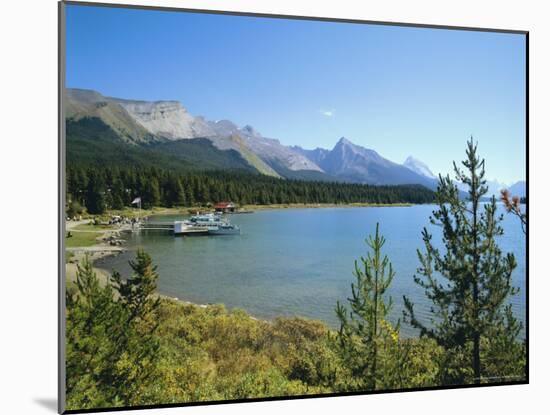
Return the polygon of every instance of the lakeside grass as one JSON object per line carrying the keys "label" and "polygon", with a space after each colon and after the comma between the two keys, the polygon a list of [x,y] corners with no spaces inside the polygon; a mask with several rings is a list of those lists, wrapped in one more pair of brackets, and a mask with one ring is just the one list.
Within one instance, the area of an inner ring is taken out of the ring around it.
{"label": "lakeside grass", "polygon": [[97,225],[91,224],[81,224],[73,227],[67,230],[65,236],[65,248],[73,248],[90,247],[98,245],[101,243],[101,239],[108,231],[115,229],[112,225],[103,225],[101,224]]}
{"label": "lakeside grass", "polygon": [[[91,232],[76,232],[73,230],[71,230],[66,233],[65,238],[65,248],[90,247],[100,243],[98,239],[101,235],[99,233]],[[71,236],[68,238],[69,232]]]}

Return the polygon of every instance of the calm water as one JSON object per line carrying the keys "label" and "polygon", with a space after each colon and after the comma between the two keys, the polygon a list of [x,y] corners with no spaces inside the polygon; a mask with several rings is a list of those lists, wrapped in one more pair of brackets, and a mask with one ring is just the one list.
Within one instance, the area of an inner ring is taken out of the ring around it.
{"label": "calm water", "polygon": [[[260,318],[298,315],[323,320],[334,327],[338,324],[333,310],[337,300],[344,301],[350,294],[350,284],[355,280],[352,273],[354,260],[366,254],[367,247],[364,240],[369,233],[373,233],[377,222],[387,240],[384,250],[393,264],[396,274],[389,293],[394,299],[393,320],[402,316],[402,295],[408,295],[416,305],[419,315],[425,317],[429,306],[422,291],[412,281],[418,264],[416,249],[422,247],[420,234],[435,206],[422,205],[411,207],[346,208],[300,209],[259,211],[252,214],[230,215],[230,220],[241,227],[241,236],[177,237],[162,231],[149,231],[128,235],[129,252],[102,260],[96,264],[103,268],[120,270],[124,276],[131,272],[127,263],[134,255],[133,249],[143,247],[152,257],[160,273],[159,291],[164,294],[198,303],[223,303],[230,308],[239,307]],[[514,285],[521,289],[520,294],[511,300],[516,314],[523,322],[525,315],[525,238],[515,217],[506,214],[503,224],[505,235],[498,241],[503,252],[514,252],[518,265],[513,276]],[[159,216],[150,220],[170,222],[181,217]],[[409,327],[402,325],[402,331],[405,335],[414,333]],[[439,234],[432,226],[435,240]]]}

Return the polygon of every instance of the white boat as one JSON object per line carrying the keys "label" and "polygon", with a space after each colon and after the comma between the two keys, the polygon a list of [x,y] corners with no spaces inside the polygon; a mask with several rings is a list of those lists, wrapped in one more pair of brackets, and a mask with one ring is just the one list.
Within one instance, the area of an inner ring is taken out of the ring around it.
{"label": "white boat", "polygon": [[204,234],[211,235],[231,235],[240,234],[240,229],[239,227],[221,219],[221,216],[210,213],[208,214],[198,215],[192,216],[189,220],[181,221],[174,221],[174,235],[180,235]]}
{"label": "white boat", "polygon": [[238,226],[226,223],[219,225],[216,226],[216,229],[209,229],[208,234],[213,235],[231,235],[240,234],[240,229]]}

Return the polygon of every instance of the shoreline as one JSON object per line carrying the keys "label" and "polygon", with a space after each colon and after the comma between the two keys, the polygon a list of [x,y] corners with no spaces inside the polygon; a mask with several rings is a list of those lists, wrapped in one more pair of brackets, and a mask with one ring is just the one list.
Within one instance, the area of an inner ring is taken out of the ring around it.
{"label": "shoreline", "polygon": [[[267,210],[290,209],[301,209],[312,208],[316,209],[331,208],[348,208],[391,207],[410,207],[415,206],[415,204],[409,203],[381,204],[369,203],[349,203],[345,204],[331,203],[313,203],[301,204],[297,203],[295,204],[280,204],[258,205],[243,205],[241,209],[252,210]],[[240,212],[236,212],[237,215]]]}
{"label": "shoreline", "polygon": [[[65,271],[65,277],[67,284],[74,283],[76,278],[77,264],[83,260],[87,254],[90,258],[93,269],[102,284],[108,284],[112,271],[97,265],[98,261],[105,258],[122,254],[130,250],[124,246],[113,246],[103,240],[113,236],[118,237],[123,232],[131,232],[131,228],[115,225],[101,229],[93,230],[81,230],[75,229],[80,225],[88,225],[95,219],[100,219],[101,217],[117,215],[129,217],[135,217],[139,216],[143,219],[153,216],[184,215],[190,215],[192,210],[213,209],[206,207],[189,207],[167,208],[156,207],[148,210],[126,209],[119,211],[108,211],[103,215],[97,215],[78,221],[66,221],[66,231],[77,232],[94,233],[98,235],[93,245],[78,247],[65,247],[66,256]],[[353,208],[384,207],[411,207],[417,205],[410,203],[382,204],[364,203],[333,204],[332,203],[298,203],[294,204],[242,205],[240,209],[253,213],[257,211],[291,209]],[[225,304],[201,304],[171,295],[162,293],[157,290],[157,296],[186,305],[191,305],[202,308],[206,308],[210,306],[222,305],[231,311]],[[248,311],[243,309],[251,319],[270,322],[274,319],[261,318],[251,315]],[[233,212],[226,215],[240,214],[245,212]],[[312,320],[323,322],[328,328],[328,323],[317,319]],[[311,319],[303,316],[293,316],[293,317]]]}
{"label": "shoreline", "polygon": [[76,228],[82,225],[90,225],[91,219],[86,219],[77,221],[66,221],[65,226],[66,232],[77,233],[97,234],[95,241],[92,245],[84,246],[67,246],[67,237],[65,237],[65,279],[67,283],[74,282],[76,278],[77,264],[87,255],[91,261],[93,268],[101,282],[105,283],[109,279],[110,271],[95,266],[95,263],[100,259],[110,256],[118,255],[128,250],[122,246],[114,246],[106,242],[104,239],[111,238],[118,238],[121,232],[127,231],[124,227],[117,227],[99,228],[96,230],[81,230]]}
{"label": "shoreline", "polygon": [[[247,204],[241,205],[237,211],[229,214],[240,214],[242,210],[249,211],[276,209],[292,209],[315,208],[347,208],[390,207],[411,207],[424,204],[416,203],[366,203],[301,203],[279,204],[271,204],[263,205]],[[91,215],[86,217],[85,221],[89,221],[95,218],[99,218],[118,215],[130,218],[145,218],[149,216],[165,215],[188,214],[199,211],[214,211],[213,206],[183,206],[179,207],[155,207],[148,209],[127,208],[120,210],[109,210],[101,215]]]}
{"label": "shoreline", "polygon": [[[69,259],[65,264],[65,273],[66,289],[74,283],[76,277],[77,263],[82,261],[87,253],[91,261],[93,270],[96,274],[102,286],[110,283],[110,279],[113,269],[109,269],[98,264],[98,261],[111,256],[115,256],[129,252],[135,252],[135,248],[129,248],[125,246],[112,246],[99,239],[110,234],[122,231],[113,227],[96,231],[102,235],[96,239],[96,243],[92,246],[86,247],[81,247],[65,248],[66,252],[73,252],[74,256]],[[259,317],[253,314],[248,309],[235,306],[233,308],[222,302],[205,303],[197,302],[171,294],[160,291],[158,287],[154,294],[164,300],[187,306],[191,306],[206,309],[213,307],[223,306],[227,313],[231,313],[237,310],[241,310],[252,320],[264,322],[271,324],[278,318],[288,319],[289,318],[295,318],[315,321],[323,324],[330,330],[336,330],[337,328],[327,321],[318,317],[314,318],[296,314],[294,315],[288,315],[280,314],[268,317]],[[414,335],[408,333],[400,332],[400,338],[408,338]]]}
{"label": "shoreline", "polygon": [[[113,246],[106,243],[101,239],[114,235],[119,236],[120,232],[127,232],[131,229],[119,228],[108,228],[95,231],[83,230],[74,229],[77,225],[88,224],[89,220],[83,220],[76,222],[67,222],[66,229],[72,232],[90,232],[97,233],[96,243],[90,246],[74,247],[65,247],[66,256],[65,269],[65,278],[67,286],[75,282],[77,270],[77,264],[81,262],[87,255],[92,263],[93,270],[102,285],[108,284],[112,270],[107,269],[97,265],[98,261],[105,258],[122,254],[130,250],[123,246]],[[180,303],[186,305],[190,305],[202,308],[206,308],[214,304],[202,304],[178,298],[178,297],[162,293],[157,290],[156,293],[160,298]],[[256,320],[262,320],[251,315],[247,312],[250,318]],[[68,257],[69,252],[72,255]]]}
{"label": "shoreline", "polygon": [[[274,319],[261,318],[253,315],[248,311],[239,307],[230,308],[224,303],[199,303],[188,300],[172,295],[160,292],[157,288],[155,295],[162,299],[178,303],[187,306],[192,306],[204,309],[217,306],[223,306],[229,313],[236,309],[244,311],[250,319],[257,321],[262,321],[268,323],[272,323]],[[92,267],[98,278],[101,284],[105,284],[109,283],[109,279],[112,272],[113,271],[96,265],[97,261],[106,257],[113,255],[112,253],[106,253],[92,259]],[[331,327],[324,321],[296,315],[292,317],[322,322],[324,324],[329,328]],[[66,266],[69,264],[76,275],[76,263],[66,264]],[[67,280],[72,282],[74,280],[67,275],[66,276]],[[124,251],[120,251],[120,253],[130,251],[126,249]],[[288,316],[279,316],[283,318]]]}

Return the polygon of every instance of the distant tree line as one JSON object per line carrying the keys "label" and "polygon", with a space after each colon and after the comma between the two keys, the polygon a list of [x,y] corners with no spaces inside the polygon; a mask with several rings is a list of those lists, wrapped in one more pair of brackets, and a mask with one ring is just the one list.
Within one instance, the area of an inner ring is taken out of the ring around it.
{"label": "distant tree line", "polygon": [[201,172],[179,173],[158,168],[80,167],[70,165],[67,169],[67,199],[71,213],[85,208],[90,214],[100,214],[109,209],[121,209],[130,205],[134,198],[141,197],[143,208],[149,208],[155,206],[169,207],[202,205],[228,200],[241,204],[331,203],[428,203],[434,201],[434,192],[420,185],[380,186],[345,183],[280,179],[253,173],[235,171],[225,172]]}

